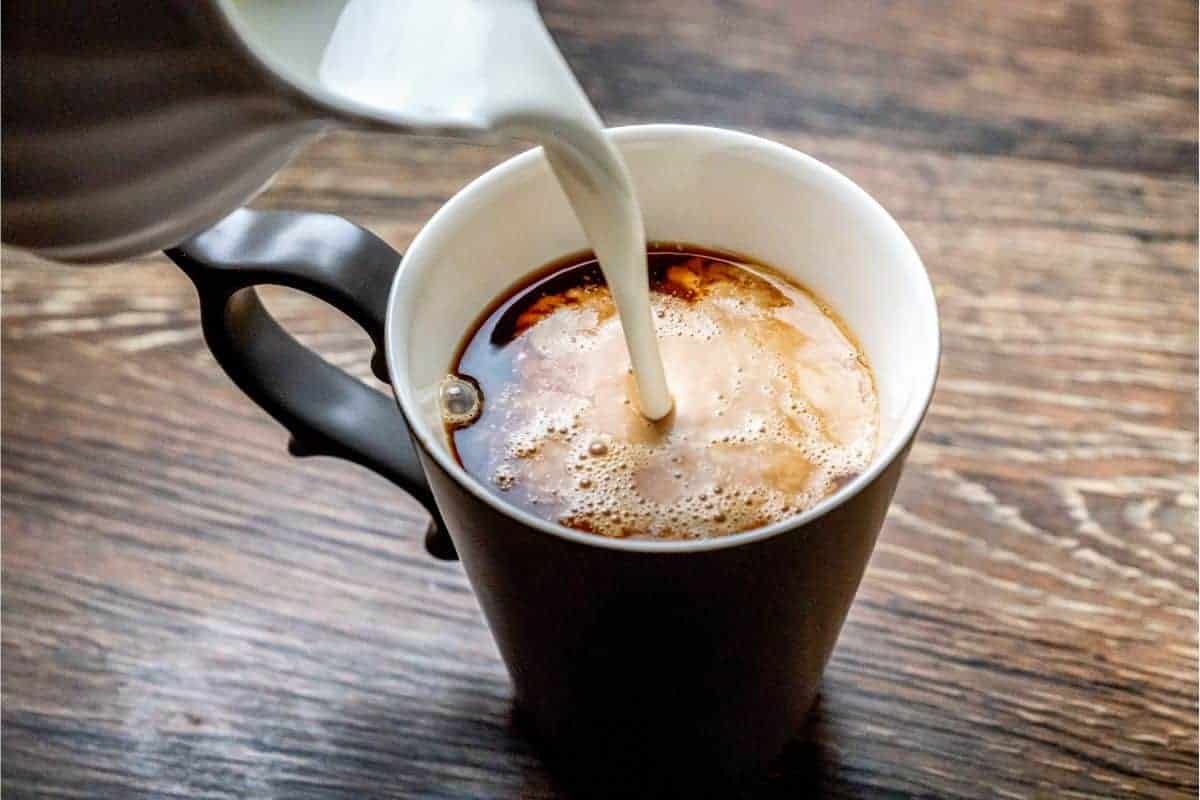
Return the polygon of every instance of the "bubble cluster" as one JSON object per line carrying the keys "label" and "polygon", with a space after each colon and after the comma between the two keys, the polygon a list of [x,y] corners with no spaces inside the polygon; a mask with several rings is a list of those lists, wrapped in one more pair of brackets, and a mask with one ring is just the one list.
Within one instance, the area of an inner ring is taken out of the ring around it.
{"label": "bubble cluster", "polygon": [[[467,468],[483,473],[510,501],[540,516],[582,530],[611,537],[702,538],[752,529],[809,508],[866,468],[875,450],[879,410],[871,373],[862,354],[835,320],[803,289],[758,268],[695,259],[667,274],[678,286],[655,287],[652,307],[676,410],[660,424],[645,420],[628,401],[634,390],[623,339],[606,290],[590,290],[565,303],[542,303],[550,310],[511,343],[513,372],[506,385],[482,386],[489,403],[470,430],[472,461]],[[443,408],[450,385],[443,385]]]}

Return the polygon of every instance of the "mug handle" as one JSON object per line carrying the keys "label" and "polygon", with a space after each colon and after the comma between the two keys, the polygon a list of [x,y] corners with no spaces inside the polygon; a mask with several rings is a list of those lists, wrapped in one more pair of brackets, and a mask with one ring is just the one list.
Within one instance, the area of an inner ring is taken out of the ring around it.
{"label": "mug handle", "polygon": [[352,318],[376,345],[371,368],[382,381],[388,381],[383,345],[388,292],[402,257],[383,240],[347,220],[327,214],[240,209],[201,233],[164,252],[188,275],[199,295],[203,335],[215,359],[239,388],[290,432],[289,453],[298,457],[329,455],[357,463],[396,483],[424,505],[433,519],[424,544],[432,555],[447,560],[457,558],[428,485],[402,414],[391,399],[320,357],[290,336],[263,307],[253,287],[264,283],[297,289],[328,303]]}

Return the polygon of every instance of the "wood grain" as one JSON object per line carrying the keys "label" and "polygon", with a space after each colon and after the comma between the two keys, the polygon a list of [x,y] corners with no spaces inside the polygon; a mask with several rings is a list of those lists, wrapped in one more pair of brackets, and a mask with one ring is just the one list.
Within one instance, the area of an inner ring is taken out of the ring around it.
{"label": "wood grain", "polygon": [[[889,207],[921,251],[937,288],[945,348],[938,392],[836,654],[810,731],[773,773],[744,796],[1193,797],[1197,794],[1197,9],[1188,2],[824,3],[742,0],[679,2],[543,2],[548,21],[609,122],[674,120],[741,127],[802,149],[842,170]],[[7,797],[553,797],[571,793],[511,723],[509,684],[459,566],[429,559],[420,543],[421,509],[384,481],[344,462],[289,459],[281,430],[233,389],[202,345],[193,290],[161,255],[99,269],[62,268],[7,248],[3,255],[3,791]],[[402,249],[442,201],[480,172],[518,149],[342,133],[318,143],[282,174],[259,205],[336,211],[369,226]],[[281,289],[267,299],[289,328],[336,363],[367,379],[368,343],[348,322],[320,304]]]}

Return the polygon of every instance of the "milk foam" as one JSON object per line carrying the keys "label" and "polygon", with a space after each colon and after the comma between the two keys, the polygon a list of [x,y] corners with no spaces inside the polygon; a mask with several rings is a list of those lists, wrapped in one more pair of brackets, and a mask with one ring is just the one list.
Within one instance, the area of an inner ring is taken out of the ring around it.
{"label": "milk foam", "polygon": [[674,412],[659,424],[644,419],[629,400],[633,387],[628,357],[609,291],[603,286],[571,288],[569,302],[539,302],[517,322],[521,333],[510,343],[513,377],[502,386],[484,386],[484,412],[470,430],[472,452],[486,451],[480,474],[511,501],[545,518],[602,535],[689,538],[721,535],[757,527],[809,508],[868,465],[877,440],[878,406],[871,373],[861,353],[830,315],[804,290],[768,273],[695,259],[669,271],[663,291],[651,297],[667,374],[675,396]]}

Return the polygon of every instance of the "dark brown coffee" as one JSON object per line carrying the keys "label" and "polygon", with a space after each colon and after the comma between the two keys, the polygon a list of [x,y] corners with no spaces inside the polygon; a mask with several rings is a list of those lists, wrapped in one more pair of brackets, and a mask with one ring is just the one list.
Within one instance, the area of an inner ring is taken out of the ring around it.
{"label": "dark brown coffee", "polygon": [[712,537],[760,527],[811,507],[867,466],[877,439],[878,407],[872,376],[862,353],[832,312],[810,293],[773,270],[732,255],[693,248],[652,246],[648,255],[652,304],[675,410],[664,420],[652,423],[639,414],[628,356],[610,295],[593,255],[580,255],[548,266],[492,308],[465,343],[442,395],[455,454],[465,469],[511,504],[544,519],[604,536],[667,539]]}

